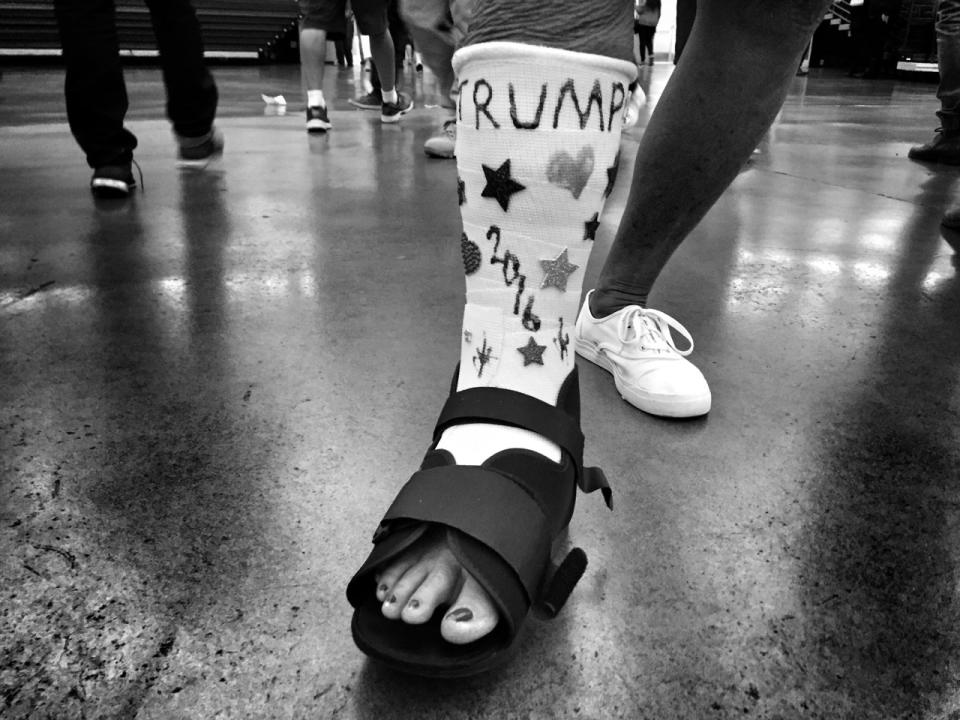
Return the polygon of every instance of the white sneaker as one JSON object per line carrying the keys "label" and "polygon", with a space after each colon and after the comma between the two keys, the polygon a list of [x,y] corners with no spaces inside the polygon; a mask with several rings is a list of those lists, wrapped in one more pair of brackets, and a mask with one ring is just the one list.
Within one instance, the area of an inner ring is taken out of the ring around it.
{"label": "white sneaker", "polygon": [[[583,304],[576,325],[576,352],[613,374],[616,388],[623,398],[639,409],[654,415],[669,417],[693,417],[708,413],[711,406],[711,392],[702,372],[685,358],[693,349],[693,341],[688,331],[678,322],[664,313],[634,305],[622,309],[602,319],[595,319],[589,308],[591,290]],[[689,349],[679,351],[673,340],[671,328],[689,341]]]}
{"label": "white sneaker", "polygon": [[434,135],[425,141],[424,148],[426,155],[437,158],[455,158],[455,153],[457,130],[457,122],[455,118],[444,122],[442,128]]}

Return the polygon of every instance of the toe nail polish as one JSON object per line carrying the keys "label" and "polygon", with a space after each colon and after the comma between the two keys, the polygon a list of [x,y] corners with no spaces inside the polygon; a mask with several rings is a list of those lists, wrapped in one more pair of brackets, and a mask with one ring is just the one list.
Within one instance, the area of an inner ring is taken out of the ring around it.
{"label": "toe nail polish", "polygon": [[387,585],[385,584],[380,584],[377,589],[379,593],[384,593],[389,589]]}
{"label": "toe nail polish", "polygon": [[456,622],[467,622],[473,619],[473,615],[472,611],[466,608],[460,608],[453,611],[448,615]]}
{"label": "toe nail polish", "polygon": [[414,599],[409,602],[408,607],[413,610],[419,609],[420,605],[420,601],[416,599]]}
{"label": "toe nail polish", "polygon": [[396,595],[391,595],[389,599],[386,600],[387,604],[392,604],[396,603],[397,600]]}

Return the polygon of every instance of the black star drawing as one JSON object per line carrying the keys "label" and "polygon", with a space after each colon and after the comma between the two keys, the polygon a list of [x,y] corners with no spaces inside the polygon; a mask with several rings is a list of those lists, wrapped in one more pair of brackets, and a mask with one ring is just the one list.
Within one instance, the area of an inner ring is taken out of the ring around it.
{"label": "black star drawing", "polygon": [[567,280],[570,275],[577,270],[579,266],[569,263],[568,258],[568,250],[565,248],[555,260],[543,259],[539,261],[544,273],[544,278],[540,286],[541,289],[548,287],[556,287],[562,291],[566,291]]}
{"label": "black star drawing", "polygon": [[525,186],[517,182],[510,177],[510,160],[506,159],[500,167],[494,170],[485,165],[481,165],[487,182],[480,196],[496,199],[503,210],[507,211],[511,195],[525,189]]}
{"label": "black star drawing", "polygon": [[542,346],[537,344],[531,335],[526,345],[516,349],[524,356],[524,367],[534,364],[544,365],[543,358],[543,354],[547,346]]}
{"label": "black star drawing", "polygon": [[598,218],[598,213],[595,213],[589,220],[584,223],[585,227],[585,231],[583,241],[595,241],[596,233],[600,225]]}
{"label": "black star drawing", "polygon": [[607,184],[603,194],[604,199],[608,198],[611,194],[619,171],[620,155],[618,152],[613,166],[607,169],[606,173],[607,175]]}
{"label": "black star drawing", "polygon": [[458,197],[458,202],[460,206],[466,204],[466,198],[465,185],[464,181],[459,177],[457,181]]}

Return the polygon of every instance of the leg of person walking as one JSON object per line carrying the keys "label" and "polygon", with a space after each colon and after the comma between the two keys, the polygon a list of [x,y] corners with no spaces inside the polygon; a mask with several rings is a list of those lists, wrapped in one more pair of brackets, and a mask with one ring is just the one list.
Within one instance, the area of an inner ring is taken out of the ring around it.
{"label": "leg of person walking", "polygon": [[440,129],[424,143],[424,151],[429,156],[439,158],[451,158],[455,157],[456,134],[455,101],[456,79],[452,66],[453,54],[465,36],[473,4],[473,0],[404,0],[400,5],[400,11],[415,45],[426,65],[435,76],[440,92],[439,105],[449,112],[449,118],[444,121]]}
{"label": "leg of person walking", "polygon": [[[684,357],[693,348],[689,335],[682,326],[663,312],[647,309],[648,294],[672,254],[736,176],[779,110],[806,44],[827,3],[821,0],[726,3],[721,0],[701,0],[685,52],[661,97],[640,142],[626,208],[595,290],[589,293],[578,321],[577,352],[610,371],[621,394],[635,406],[651,414],[675,417],[697,416],[710,410],[712,398],[704,375]],[[671,328],[687,338],[689,346],[681,351],[673,341]]]}
{"label": "leg of person walking", "polygon": [[345,0],[300,0],[299,48],[302,83],[307,97],[306,128],[309,133],[324,133],[332,127],[328,116],[326,99],[323,92],[328,32],[344,33],[346,21]]}
{"label": "leg of person walking", "polygon": [[178,141],[178,153],[181,164],[201,166],[222,153],[223,137],[214,127],[219,93],[215,81],[205,62],[201,29],[194,9],[189,0],[146,0],[158,45],[167,97],[167,112]]}
{"label": "leg of person walking", "polygon": [[413,102],[409,95],[400,92],[396,85],[397,76],[395,47],[389,30],[388,15],[388,0],[353,0],[352,6],[360,33],[368,36],[370,45],[372,63],[377,71],[382,101],[381,106],[381,121],[385,123],[395,123],[400,121],[401,117],[413,107]]}
{"label": "leg of person walking", "polygon": [[90,187],[96,196],[127,196],[135,185],[131,165],[138,139],[123,126],[128,100],[119,53],[113,0],[92,0],[80,3],[67,0],[56,0],[54,7],[66,66],[65,95],[68,121],[73,135],[86,156],[87,163],[94,171]]}

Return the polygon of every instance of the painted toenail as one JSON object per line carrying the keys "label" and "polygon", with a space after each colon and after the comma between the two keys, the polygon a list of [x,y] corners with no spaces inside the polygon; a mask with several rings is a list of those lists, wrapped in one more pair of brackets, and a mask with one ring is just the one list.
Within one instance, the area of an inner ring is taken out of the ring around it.
{"label": "painted toenail", "polygon": [[378,592],[383,593],[384,593],[389,589],[387,585],[385,584],[380,584],[378,588]]}
{"label": "painted toenail", "polygon": [[450,613],[448,617],[452,618],[455,622],[467,622],[473,619],[473,615],[472,611],[466,608],[460,608]]}
{"label": "painted toenail", "polygon": [[415,610],[419,608],[421,604],[419,600],[415,599],[413,599],[408,604],[409,608]]}
{"label": "painted toenail", "polygon": [[396,595],[391,595],[389,599],[387,600],[387,604],[392,604],[396,603],[397,600]]}

